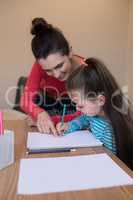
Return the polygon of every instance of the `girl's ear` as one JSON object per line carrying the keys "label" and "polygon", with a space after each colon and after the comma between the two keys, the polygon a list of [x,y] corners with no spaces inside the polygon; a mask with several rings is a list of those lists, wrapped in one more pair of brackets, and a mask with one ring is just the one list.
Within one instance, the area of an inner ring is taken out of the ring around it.
{"label": "girl's ear", "polygon": [[98,100],[99,106],[104,106],[106,100],[104,95],[98,95]]}

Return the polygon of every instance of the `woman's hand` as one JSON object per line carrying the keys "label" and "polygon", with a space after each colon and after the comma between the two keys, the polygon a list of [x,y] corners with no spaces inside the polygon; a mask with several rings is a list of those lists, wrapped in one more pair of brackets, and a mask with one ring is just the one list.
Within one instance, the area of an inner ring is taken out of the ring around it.
{"label": "woman's hand", "polygon": [[56,127],[58,134],[59,135],[63,135],[66,130],[67,132],[68,128],[68,123],[64,123],[62,124],[61,122],[57,124]]}
{"label": "woman's hand", "polygon": [[37,117],[37,126],[39,130],[39,132],[44,133],[50,134],[51,132],[53,135],[57,135],[57,131],[52,120],[51,119],[51,118],[47,112],[45,111],[40,113],[39,113]]}
{"label": "woman's hand", "polygon": [[32,127],[36,127],[37,125],[35,120],[34,120],[29,116],[27,116],[26,121],[28,125],[28,126]]}

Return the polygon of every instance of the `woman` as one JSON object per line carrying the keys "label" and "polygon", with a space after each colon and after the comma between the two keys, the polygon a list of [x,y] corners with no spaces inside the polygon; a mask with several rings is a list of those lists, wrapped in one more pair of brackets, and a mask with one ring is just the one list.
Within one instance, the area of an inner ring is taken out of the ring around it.
{"label": "woman", "polygon": [[[65,82],[70,74],[76,67],[80,65],[84,62],[84,58],[78,57],[80,56],[73,55],[72,50],[68,42],[61,31],[45,21],[43,18],[35,18],[32,22],[31,34],[34,35],[31,43],[32,51],[34,55],[36,60],[33,66],[27,81],[21,100],[21,108],[29,115],[34,119],[37,120],[37,126],[40,132],[58,134],[54,124],[60,121],[60,111],[62,110],[63,104],[62,100],[67,101],[69,101],[68,106],[69,111],[73,108],[74,112],[74,108],[68,98],[65,86]],[[75,112],[76,113],[66,115],[64,120],[66,121],[70,120],[79,115],[79,112]],[[43,104],[42,106],[42,97],[39,92],[43,90],[45,99],[43,100]],[[49,111],[57,109],[55,115],[51,116]]]}

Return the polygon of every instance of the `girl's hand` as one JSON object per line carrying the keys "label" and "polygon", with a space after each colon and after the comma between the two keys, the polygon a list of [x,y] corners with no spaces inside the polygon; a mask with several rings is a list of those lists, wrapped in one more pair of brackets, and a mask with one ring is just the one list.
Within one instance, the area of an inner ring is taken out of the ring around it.
{"label": "girl's hand", "polygon": [[69,130],[68,129],[68,123],[63,123],[63,126],[61,122],[56,125],[56,129],[58,133],[58,135],[63,135],[65,131]]}
{"label": "girl's hand", "polygon": [[51,132],[53,135],[57,135],[57,131],[52,120],[51,119],[51,118],[47,112],[45,111],[40,113],[39,113],[37,117],[37,126],[39,130],[39,132],[44,133],[50,134]]}

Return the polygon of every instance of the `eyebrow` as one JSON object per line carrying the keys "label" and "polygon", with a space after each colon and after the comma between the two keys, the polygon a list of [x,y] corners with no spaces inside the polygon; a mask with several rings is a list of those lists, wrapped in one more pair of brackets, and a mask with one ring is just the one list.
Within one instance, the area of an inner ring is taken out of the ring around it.
{"label": "eyebrow", "polygon": [[54,69],[62,67],[62,66],[64,63],[64,61],[60,63],[55,66]]}
{"label": "eyebrow", "polygon": [[45,69],[45,71],[53,71],[51,70],[56,69],[62,67],[62,66],[64,63],[64,61],[58,64],[52,69]]}

